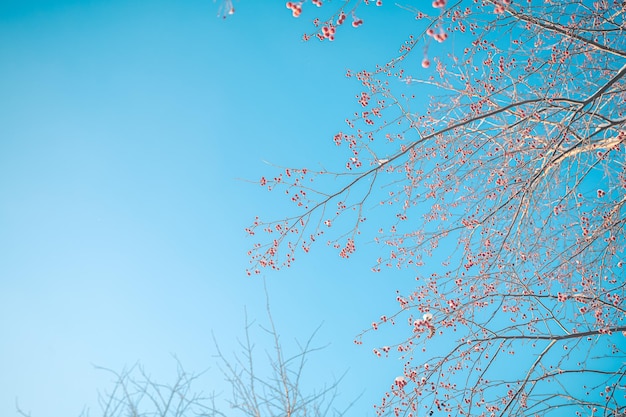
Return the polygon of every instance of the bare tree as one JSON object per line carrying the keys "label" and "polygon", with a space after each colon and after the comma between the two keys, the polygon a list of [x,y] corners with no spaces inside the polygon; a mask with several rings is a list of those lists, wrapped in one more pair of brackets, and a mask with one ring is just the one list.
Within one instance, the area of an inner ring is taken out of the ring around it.
{"label": "bare tree", "polygon": [[[99,394],[100,416],[105,417],[217,417],[251,416],[256,417],[339,417],[344,415],[354,402],[340,411],[335,405],[339,383],[343,376],[318,390],[308,393],[302,384],[306,379],[305,365],[311,354],[324,348],[312,345],[317,329],[303,345],[298,344],[298,352],[290,357],[286,354],[270,312],[268,301],[267,308],[269,328],[259,328],[271,337],[273,344],[271,349],[260,355],[256,353],[252,325],[246,321],[245,340],[240,343],[241,353],[229,355],[222,352],[216,342],[217,354],[227,389],[223,386],[209,395],[197,390],[198,380],[205,372],[195,374],[187,373],[176,357],[177,375],[171,384],[158,383],[139,363],[120,372],[100,367],[95,367],[114,376],[113,389]],[[30,413],[25,411],[16,403],[17,413],[25,417],[31,417]],[[85,408],[80,417],[89,417],[89,410]],[[229,387],[232,395],[229,399],[224,396]],[[270,368],[269,375],[263,368]]]}
{"label": "bare tree", "polygon": [[113,391],[101,394],[99,400],[103,417],[132,416],[132,417],[147,416],[172,417],[193,416],[201,417],[223,415],[216,410],[213,396],[206,396],[201,393],[194,392],[192,385],[202,374],[188,374],[177,359],[177,376],[172,384],[163,384],[155,381],[145,370],[141,365],[136,365],[127,370],[117,372],[104,368],[97,368],[112,374],[115,378]]}
{"label": "bare tree", "polygon": [[[191,374],[185,371],[180,362],[175,358],[177,366],[177,374],[173,383],[167,384],[158,382],[139,364],[118,372],[107,368],[96,366],[96,369],[111,374],[114,378],[112,390],[99,393],[98,400],[102,417],[146,417],[150,416],[161,417],[216,417],[225,415],[215,407],[215,395],[206,396],[201,392],[195,392],[194,382],[203,374]],[[16,402],[17,414],[26,417],[31,417],[31,413],[24,411]],[[86,408],[81,412],[80,417],[88,417],[90,411]]]}
{"label": "bare tree", "polygon": [[[218,348],[218,356],[221,362],[222,371],[232,389],[232,398],[229,402],[232,409],[238,410],[244,415],[252,417],[270,416],[283,417],[320,417],[327,416],[342,417],[353,404],[349,404],[344,410],[337,409],[334,404],[338,393],[338,385],[343,377],[317,391],[306,394],[302,386],[306,362],[310,354],[320,350],[325,347],[314,347],[312,343],[317,329],[303,345],[298,344],[299,350],[294,356],[286,356],[272,317],[268,302],[267,309],[269,328],[262,328],[273,340],[273,347],[271,351],[266,351],[263,358],[255,354],[255,345],[251,338],[251,323],[246,322],[244,341],[240,342],[241,354],[235,356],[233,361]],[[259,375],[256,366],[263,364],[271,369],[270,375]]]}
{"label": "bare tree", "polygon": [[[379,405],[379,414],[500,416],[551,415],[621,416],[626,406],[624,347],[625,322],[624,226],[626,222],[626,40],[625,3],[616,0],[522,1],[497,0],[455,1],[437,0],[427,7],[400,6],[421,24],[419,33],[407,40],[396,57],[374,69],[347,73],[363,85],[357,102],[361,108],[334,137],[335,144],[347,148],[345,167],[334,171],[290,168],[260,180],[263,187],[284,190],[296,207],[293,215],[277,221],[256,220],[247,230],[251,235],[266,234],[252,249],[250,274],[291,265],[297,251],[307,252],[319,240],[336,247],[342,257],[349,258],[364,237],[382,245],[373,271],[386,267],[415,268],[417,282],[414,292],[398,295],[399,311],[382,317],[364,334],[388,323],[409,323],[404,339],[374,350],[380,357],[394,351],[406,359],[404,374],[396,380]],[[370,2],[348,1],[307,38],[333,39],[348,10],[355,18],[357,8]],[[301,11],[303,2],[289,3]]]}

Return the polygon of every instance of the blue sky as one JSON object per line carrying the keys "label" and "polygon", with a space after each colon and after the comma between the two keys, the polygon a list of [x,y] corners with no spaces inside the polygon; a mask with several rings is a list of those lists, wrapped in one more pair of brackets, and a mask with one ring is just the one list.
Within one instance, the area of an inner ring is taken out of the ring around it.
{"label": "blue sky", "polygon": [[[15,416],[15,400],[34,417],[78,415],[85,406],[98,416],[97,392],[112,388],[111,376],[94,368],[94,364],[119,371],[140,361],[156,381],[167,382],[175,375],[175,354],[188,372],[210,369],[195,388],[228,394],[229,390],[217,368],[212,333],[225,353],[235,351],[244,329],[244,307],[251,321],[266,324],[263,277],[247,277],[247,252],[255,241],[243,231],[257,215],[270,221],[292,213],[288,201],[258,185],[259,178],[275,174],[273,166],[344,166],[346,155],[333,144],[333,134],[345,129],[344,119],[362,110],[355,97],[363,90],[356,80],[345,78],[346,69],[370,68],[393,57],[406,37],[419,28],[411,13],[388,2],[382,7],[362,7],[357,14],[366,21],[360,28],[341,27],[334,42],[300,41],[317,9],[310,7],[296,20],[282,2],[235,1],[236,14],[225,20],[216,18],[218,6],[210,0],[140,2],[132,0],[5,1],[0,4],[0,281],[0,416]],[[319,245],[288,269],[265,275],[274,317],[287,352],[294,352],[295,339],[304,340],[322,323],[316,342],[328,347],[310,358],[307,386],[320,387],[349,370],[340,387],[339,407],[363,393],[352,415],[375,415],[372,406],[402,371],[403,361],[376,358],[371,348],[401,340],[387,329],[368,334],[362,346],[355,346],[352,339],[372,322],[397,310],[396,292],[414,288],[415,270],[388,270],[376,275],[370,272],[379,248],[365,239],[348,262],[340,260],[335,250]],[[429,76],[435,69],[422,69],[420,50],[402,63],[417,76]],[[261,358],[271,343],[256,326],[252,328]],[[427,104],[427,92],[413,83],[404,90],[414,92]],[[448,48],[462,48],[462,42],[452,36]]]}
{"label": "blue sky", "polygon": [[[310,165],[318,161],[343,161],[331,139],[357,107],[358,84],[344,75],[347,68],[360,69],[389,58],[412,29],[413,18],[395,19],[404,12],[389,4],[379,10],[365,9],[359,14],[367,22],[357,30],[345,28],[334,43],[301,42],[301,34],[310,28],[309,20],[292,18],[282,2],[236,2],[237,14],[226,20],[216,19],[217,6],[209,0],[169,1],[6,1],[0,4],[0,237],[0,334],[0,416],[15,415],[15,400],[34,417],[78,415],[85,405],[97,416],[97,391],[111,388],[111,376],[94,369],[94,364],[118,370],[140,361],[157,380],[166,382],[175,372],[174,353],[189,372],[212,368],[198,389],[228,391],[216,368],[211,331],[228,352],[243,334],[244,306],[251,318],[264,323],[263,280],[245,276],[246,254],[252,243],[243,230],[258,214],[272,219],[284,213],[284,207],[253,181],[273,170],[264,161],[280,165]],[[311,385],[327,382],[349,369],[341,388],[340,405],[365,392],[354,413],[365,416],[401,370],[401,362],[375,359],[370,345],[353,346],[353,337],[379,316],[395,309],[395,290],[411,286],[412,273],[369,274],[375,246],[362,249],[350,262],[340,261],[335,251],[320,247],[289,270],[267,276],[272,309],[287,348],[293,347],[294,338],[304,339],[322,322],[317,342],[331,345],[311,359]],[[394,17],[394,31],[379,30]],[[260,339],[260,349],[271,348]]]}

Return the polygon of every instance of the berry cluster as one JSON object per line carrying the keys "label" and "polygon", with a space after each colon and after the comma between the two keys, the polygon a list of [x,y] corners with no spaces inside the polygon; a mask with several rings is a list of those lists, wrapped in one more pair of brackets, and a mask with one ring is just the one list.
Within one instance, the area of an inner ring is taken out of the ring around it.
{"label": "berry cluster", "polygon": [[344,23],[347,16],[342,10],[336,22],[336,23],[338,26],[343,24]]}
{"label": "berry cluster", "polygon": [[324,26],[322,28],[322,37],[325,38],[330,39],[328,40],[333,41],[336,30],[336,28],[331,24],[332,25]]}
{"label": "berry cluster", "polygon": [[442,42],[446,40],[448,36],[448,35],[441,27],[437,33],[433,28],[429,28],[426,32],[427,35],[431,37],[438,42]]}
{"label": "berry cluster", "polygon": [[504,12],[506,7],[507,6],[511,4],[511,0],[502,0],[502,3],[500,4],[496,4],[494,9],[494,13],[499,14],[505,13]]}
{"label": "berry cluster", "polygon": [[302,2],[293,2],[289,1],[286,3],[286,7],[292,11],[293,18],[294,17],[299,17],[302,12]]}

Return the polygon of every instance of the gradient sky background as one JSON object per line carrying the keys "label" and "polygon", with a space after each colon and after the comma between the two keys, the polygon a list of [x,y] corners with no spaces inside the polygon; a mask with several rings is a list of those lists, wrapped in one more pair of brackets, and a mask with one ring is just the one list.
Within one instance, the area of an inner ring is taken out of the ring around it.
{"label": "gradient sky background", "polygon": [[[176,370],[173,353],[190,373],[211,368],[197,389],[229,393],[217,369],[211,331],[226,352],[234,349],[244,327],[244,306],[250,318],[265,324],[265,301],[262,279],[246,277],[247,251],[253,243],[243,231],[257,214],[269,219],[284,216],[286,207],[253,182],[273,171],[263,160],[279,165],[310,166],[319,161],[343,161],[345,154],[337,152],[331,136],[345,126],[343,120],[357,110],[358,82],[346,79],[344,70],[368,68],[389,58],[413,28],[412,14],[391,5],[365,8],[359,13],[366,23],[358,29],[344,28],[333,43],[301,42],[301,34],[310,28],[311,13],[294,20],[282,1],[240,1],[235,15],[225,20],[216,18],[217,5],[208,0],[165,1],[101,0],[34,1],[6,0],[0,2],[0,249],[0,416],[16,415],[15,400],[34,417],[78,415],[85,406],[98,416],[97,391],[112,388],[111,376],[94,368],[94,364],[119,371],[140,361],[157,382],[170,382]],[[311,358],[310,386],[319,386],[349,370],[341,386],[338,406],[363,393],[354,415],[374,415],[371,407],[402,369],[401,361],[375,358],[371,351],[375,343],[354,346],[353,337],[384,313],[395,311],[395,289],[409,288],[414,280],[411,271],[369,274],[376,246],[365,246],[348,262],[340,261],[336,251],[319,247],[289,270],[266,276],[276,324],[288,351],[323,322],[316,342],[331,345]],[[259,352],[272,347],[265,338],[259,338]]]}
{"label": "gradient sky background", "polygon": [[[355,96],[362,91],[357,80],[345,78],[346,69],[361,70],[389,60],[417,26],[412,14],[386,1],[383,7],[362,7],[358,14],[366,23],[359,28],[341,27],[334,43],[300,40],[319,10],[309,5],[300,19],[293,19],[282,1],[235,1],[236,14],[224,20],[215,17],[219,6],[210,0],[5,0],[0,2],[0,347],[0,416],[16,416],[15,401],[33,417],[78,416],[85,407],[98,417],[97,392],[113,388],[111,375],[96,369],[95,365],[119,371],[139,361],[157,382],[171,382],[176,373],[175,355],[189,373],[209,369],[195,388],[228,396],[230,391],[218,369],[212,332],[225,352],[235,352],[244,333],[244,307],[251,322],[267,324],[262,277],[247,277],[247,252],[255,241],[244,232],[257,214],[268,221],[292,213],[289,202],[259,186],[258,179],[277,172],[264,161],[281,166],[343,165],[347,154],[334,145],[332,135],[345,128],[344,119],[361,109]],[[375,275],[369,271],[379,253],[377,245],[362,243],[349,261],[342,261],[335,250],[318,245],[289,269],[265,275],[272,311],[287,354],[296,352],[294,339],[303,341],[321,324],[316,344],[329,346],[310,357],[306,387],[319,388],[348,371],[340,386],[339,407],[364,394],[349,415],[374,416],[373,406],[402,370],[402,360],[376,358],[371,348],[401,340],[386,330],[364,338],[364,346],[354,346],[354,337],[380,316],[397,311],[396,290],[404,292],[414,287],[414,270],[389,270]],[[261,362],[271,342],[255,324],[252,329]],[[420,53],[415,53],[404,63],[425,77],[434,69],[422,70]],[[428,102],[427,93],[414,84],[406,87]],[[447,47],[460,47],[453,37]]]}

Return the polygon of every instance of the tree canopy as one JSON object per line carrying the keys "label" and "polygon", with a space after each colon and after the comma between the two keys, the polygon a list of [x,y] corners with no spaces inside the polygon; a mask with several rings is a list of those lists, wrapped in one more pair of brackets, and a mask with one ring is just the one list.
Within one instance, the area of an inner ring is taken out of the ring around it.
{"label": "tree canopy", "polygon": [[[416,19],[416,29],[393,58],[373,68],[347,72],[363,88],[357,99],[360,110],[346,119],[346,128],[331,137],[345,156],[345,167],[339,170],[289,168],[261,177],[260,186],[285,192],[292,204],[279,219],[256,219],[247,230],[257,240],[251,252],[250,274],[290,266],[298,252],[308,253],[314,244],[334,245],[341,257],[349,258],[364,240],[380,244],[380,257],[372,260],[374,273],[386,267],[407,268],[416,275],[415,290],[398,296],[398,312],[381,312],[382,318],[355,340],[385,325],[407,325],[403,341],[375,348],[377,356],[396,354],[405,360],[404,375],[396,379],[377,407],[379,414],[500,416],[551,415],[621,415],[626,405],[624,349],[625,322],[624,235],[626,192],[626,81],[625,5],[615,0],[585,1],[436,0],[430,5],[384,5],[406,9],[406,19]],[[325,4],[313,0],[330,17],[314,19],[315,28],[304,39],[332,40],[340,35],[349,15],[354,29],[362,25],[359,8],[383,3],[364,0]],[[306,2],[286,2],[295,18],[313,12]],[[394,30],[392,22],[379,30]]]}

